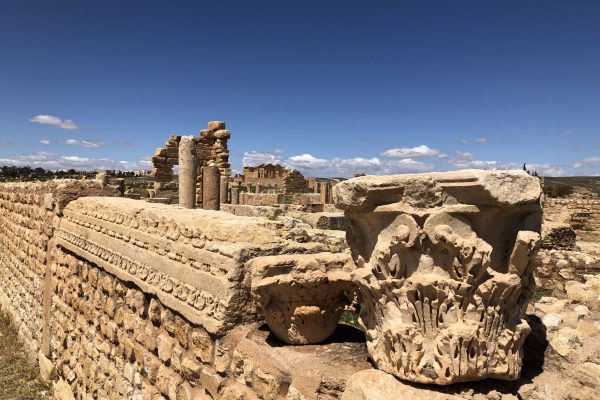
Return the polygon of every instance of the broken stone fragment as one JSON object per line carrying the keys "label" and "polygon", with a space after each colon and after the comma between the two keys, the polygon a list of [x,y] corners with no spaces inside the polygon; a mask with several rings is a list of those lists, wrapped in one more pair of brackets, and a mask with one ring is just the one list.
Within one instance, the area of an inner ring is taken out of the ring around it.
{"label": "broken stone fragment", "polygon": [[533,260],[540,246],[541,213],[539,180],[521,171],[470,171],[354,178],[334,186],[333,195],[336,206],[344,210],[350,226],[347,237],[357,268],[353,273],[353,281],[359,287],[360,299],[368,311],[360,318],[366,329],[368,351],[378,368],[400,378],[417,382],[443,384],[489,378],[512,380],[519,378],[523,356],[522,345],[530,329],[523,317],[527,305],[535,287]]}
{"label": "broken stone fragment", "polygon": [[208,129],[211,130],[220,130],[225,129],[225,122],[221,121],[212,121],[208,122]]}
{"label": "broken stone fragment", "polygon": [[349,256],[343,254],[319,253],[317,254],[269,256],[254,258],[248,266],[252,274],[252,290],[258,301],[259,306],[273,334],[282,341],[292,344],[303,344],[318,343],[326,339],[334,332],[342,312],[350,302],[347,296],[352,290],[350,273],[355,267]]}
{"label": "broken stone fragment", "polygon": [[411,386],[398,380],[393,376],[382,371],[371,369],[358,372],[348,378],[346,388],[340,400],[460,400],[465,398],[460,396],[442,393],[424,388],[420,388]]}

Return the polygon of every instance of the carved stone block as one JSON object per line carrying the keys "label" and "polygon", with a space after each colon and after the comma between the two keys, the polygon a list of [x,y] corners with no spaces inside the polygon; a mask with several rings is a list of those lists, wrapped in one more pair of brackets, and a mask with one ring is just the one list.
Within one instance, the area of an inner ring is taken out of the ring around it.
{"label": "carved stone block", "polygon": [[343,254],[319,253],[320,254],[288,255],[258,257],[248,263],[248,267],[252,272],[252,291],[256,296],[262,312],[272,332],[282,341],[292,344],[303,344],[318,343],[328,338],[334,331],[338,323],[341,313],[350,302],[347,296],[352,288],[350,272],[354,269],[354,264],[349,256]]}
{"label": "carved stone block", "polygon": [[338,208],[344,209],[350,225],[348,239],[357,267],[352,276],[368,312],[360,318],[366,329],[368,350],[378,368],[403,379],[424,383],[449,384],[456,382],[493,378],[512,380],[519,377],[522,361],[522,345],[530,329],[523,316],[535,286],[532,261],[540,245],[541,212],[539,180],[521,171],[472,171],[377,177],[357,177],[334,186],[334,201]]}

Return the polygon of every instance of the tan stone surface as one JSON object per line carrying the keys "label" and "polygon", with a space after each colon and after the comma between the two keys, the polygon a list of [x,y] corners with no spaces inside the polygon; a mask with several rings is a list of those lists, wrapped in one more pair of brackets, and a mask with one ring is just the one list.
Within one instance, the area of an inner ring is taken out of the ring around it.
{"label": "tan stone surface", "polygon": [[416,388],[402,382],[393,376],[382,371],[369,369],[357,373],[349,377],[346,389],[340,400],[459,400],[464,398],[462,397],[449,394],[440,393],[424,388]]}
{"label": "tan stone surface", "polygon": [[196,204],[196,191],[197,169],[195,157],[195,150],[196,144],[194,138],[191,136],[182,136],[179,146],[179,204],[185,208],[195,208]]}
{"label": "tan stone surface", "polygon": [[341,326],[334,336],[334,341],[318,345],[284,346],[267,336],[268,332],[263,330],[245,329],[232,331],[229,336],[234,336],[236,339],[226,337],[229,357],[225,369],[231,371],[232,379],[225,382],[222,387],[226,388],[234,381],[251,389],[260,399],[289,399],[320,400],[339,399],[345,389],[348,377],[359,371],[372,368],[367,359],[366,349],[361,339],[361,333],[347,326]]}
{"label": "tan stone surface", "polygon": [[242,321],[253,322],[256,317],[255,305],[250,301],[249,289],[244,282],[245,271],[244,263],[254,257],[267,254],[327,251],[329,246],[319,243],[302,243],[282,237],[283,233],[267,219],[238,217],[222,212],[199,210],[187,210],[183,213],[180,208],[125,199],[88,197],[74,202],[67,208],[57,235],[59,246],[93,262],[123,280],[134,283],[149,293],[156,294],[163,303],[183,314],[186,318],[213,333],[221,333]]}
{"label": "tan stone surface", "polygon": [[252,274],[252,291],[256,296],[261,310],[272,332],[281,340],[287,343],[298,344],[318,343],[326,339],[334,332],[342,312],[352,301],[346,296],[353,294],[350,273],[355,267],[349,255],[328,253],[258,257],[248,263],[248,268]]}
{"label": "tan stone surface", "polygon": [[71,201],[81,196],[91,195],[118,196],[117,189],[95,180],[55,180],[44,182],[10,183],[0,183],[0,303],[18,323],[19,333],[30,349],[33,358],[37,358],[37,351],[44,346],[44,328],[43,286],[47,271],[47,261],[49,244],[59,223],[59,218],[64,207]]}
{"label": "tan stone surface", "polygon": [[336,206],[344,210],[350,224],[348,240],[358,267],[353,276],[368,311],[361,319],[367,330],[367,342],[370,354],[378,368],[401,378],[417,382],[442,384],[487,378],[517,379],[521,370],[523,342],[530,329],[523,319],[524,312],[535,286],[532,262],[540,243],[541,213],[539,181],[522,171],[459,171],[455,172],[381,177],[361,177],[342,182],[333,188]]}

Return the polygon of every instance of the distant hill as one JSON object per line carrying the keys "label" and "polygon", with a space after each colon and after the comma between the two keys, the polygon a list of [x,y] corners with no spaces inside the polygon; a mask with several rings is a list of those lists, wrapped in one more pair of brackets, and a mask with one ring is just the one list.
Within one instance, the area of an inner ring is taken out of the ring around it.
{"label": "distant hill", "polygon": [[545,177],[545,184],[546,188],[553,186],[567,186],[572,188],[576,191],[583,189],[595,193],[596,195],[600,195],[600,177],[580,176],[576,176],[572,177]]}

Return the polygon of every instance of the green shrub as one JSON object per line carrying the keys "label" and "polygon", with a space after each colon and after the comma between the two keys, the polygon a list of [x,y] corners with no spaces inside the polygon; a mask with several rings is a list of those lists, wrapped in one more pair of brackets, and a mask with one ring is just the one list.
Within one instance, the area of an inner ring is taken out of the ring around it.
{"label": "green shrub", "polygon": [[547,197],[554,198],[560,198],[570,196],[573,192],[573,187],[568,185],[557,183],[552,183],[550,184],[546,184],[545,189],[544,187],[544,192]]}

